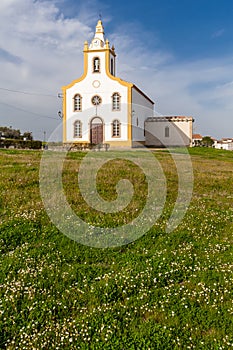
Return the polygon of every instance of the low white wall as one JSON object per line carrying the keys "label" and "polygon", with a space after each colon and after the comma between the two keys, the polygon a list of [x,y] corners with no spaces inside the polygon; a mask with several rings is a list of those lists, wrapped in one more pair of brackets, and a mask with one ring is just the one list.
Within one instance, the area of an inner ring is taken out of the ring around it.
{"label": "low white wall", "polygon": [[[192,118],[183,119],[182,121],[178,119],[176,120],[168,120],[161,118],[153,118],[153,120],[149,120],[145,122],[145,128],[146,146],[164,147],[175,146],[191,146],[192,140]],[[169,128],[166,135],[166,128]]]}

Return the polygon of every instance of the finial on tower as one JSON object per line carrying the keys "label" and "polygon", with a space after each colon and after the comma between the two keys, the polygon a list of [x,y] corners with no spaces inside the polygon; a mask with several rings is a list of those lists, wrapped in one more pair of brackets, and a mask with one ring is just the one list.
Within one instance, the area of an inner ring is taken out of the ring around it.
{"label": "finial on tower", "polygon": [[84,51],[87,51],[88,49],[88,42],[86,40],[84,43]]}
{"label": "finial on tower", "polygon": [[104,28],[102,22],[102,21],[103,20],[99,19],[96,26],[96,34],[100,34],[104,35]]}
{"label": "finial on tower", "polygon": [[[104,28],[102,22],[102,21],[103,20],[99,19],[96,26],[96,29],[94,37],[92,41],[93,42],[95,47],[99,46],[103,47],[105,42],[104,33]],[[101,14],[100,17],[101,19]]]}
{"label": "finial on tower", "polygon": [[[94,38],[93,38],[89,47],[90,50],[99,50],[110,49],[110,45],[109,40],[105,40],[104,31],[104,29],[101,18],[102,17],[100,13],[99,15],[99,19],[97,23]],[[114,46],[112,49],[112,50],[114,54]]]}

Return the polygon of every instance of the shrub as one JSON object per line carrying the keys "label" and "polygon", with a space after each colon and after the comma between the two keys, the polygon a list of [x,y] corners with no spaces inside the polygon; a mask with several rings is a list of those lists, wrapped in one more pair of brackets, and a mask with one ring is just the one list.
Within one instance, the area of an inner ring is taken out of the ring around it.
{"label": "shrub", "polygon": [[0,147],[3,148],[7,148],[12,147],[20,149],[41,149],[42,147],[42,141],[36,140],[21,140],[7,139],[3,139],[5,140],[0,140]]}

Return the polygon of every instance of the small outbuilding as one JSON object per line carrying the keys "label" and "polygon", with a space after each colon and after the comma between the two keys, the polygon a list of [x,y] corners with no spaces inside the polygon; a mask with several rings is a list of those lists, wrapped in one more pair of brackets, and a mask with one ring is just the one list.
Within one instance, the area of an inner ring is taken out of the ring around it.
{"label": "small outbuilding", "polygon": [[165,116],[161,117],[150,117],[146,120],[145,125],[145,132],[146,146],[153,147],[180,147],[185,146],[187,147],[192,146],[192,140],[193,124],[194,120],[192,117],[182,116]]}

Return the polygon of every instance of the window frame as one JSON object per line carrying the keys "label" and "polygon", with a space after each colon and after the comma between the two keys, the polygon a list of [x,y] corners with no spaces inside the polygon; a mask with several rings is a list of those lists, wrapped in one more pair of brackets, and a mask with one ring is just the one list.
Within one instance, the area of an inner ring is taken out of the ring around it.
{"label": "window frame", "polygon": [[[91,101],[92,105],[97,106],[101,105],[102,104],[102,100],[101,96],[100,96],[96,94],[97,95],[93,95],[91,99]],[[99,103],[95,104],[97,103],[94,103],[94,99],[97,98],[99,99]]]}
{"label": "window frame", "polygon": [[[112,111],[116,112],[121,110],[121,96],[118,92],[114,92],[112,95]],[[115,96],[116,97],[119,99],[116,101],[114,101]]]}
{"label": "window frame", "polygon": [[[121,123],[119,119],[114,119],[112,122],[112,138],[120,138],[121,136]],[[114,124],[117,123],[116,125]]]}
{"label": "window frame", "polygon": [[[74,95],[73,100],[73,111],[76,112],[81,112],[82,110],[82,96],[78,93]],[[77,99],[77,98],[79,98],[78,102]]]}
{"label": "window frame", "polygon": [[73,137],[76,138],[80,138],[78,139],[82,138],[82,124],[81,120],[75,120],[73,124]]}
{"label": "window frame", "polygon": [[169,138],[170,136],[170,130],[169,126],[165,126],[165,138]]}
{"label": "window frame", "polygon": [[[100,64],[100,57],[96,56],[94,57],[93,58],[92,67],[93,69],[93,73],[100,73],[100,69],[101,65]],[[95,61],[98,60],[98,68],[96,71],[95,66]]]}

